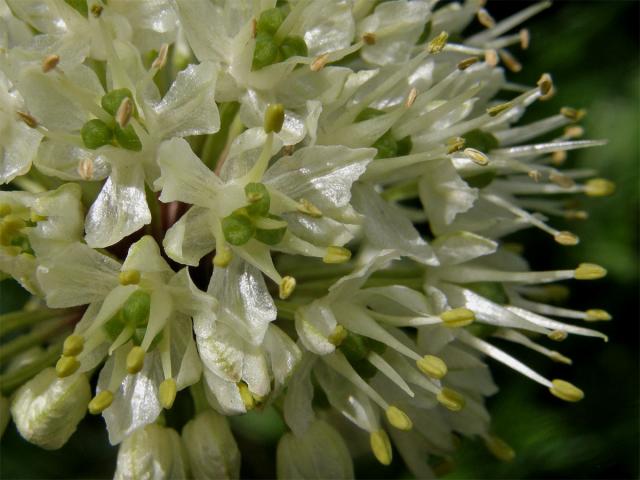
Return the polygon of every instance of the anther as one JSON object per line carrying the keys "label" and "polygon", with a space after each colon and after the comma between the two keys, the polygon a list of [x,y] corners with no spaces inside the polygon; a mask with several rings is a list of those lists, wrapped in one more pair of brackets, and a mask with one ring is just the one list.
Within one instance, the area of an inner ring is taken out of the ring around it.
{"label": "anther", "polygon": [[246,383],[241,381],[237,385],[240,395],[246,410],[249,411],[255,408],[255,400],[248,387]]}
{"label": "anther", "polygon": [[417,359],[416,364],[419,370],[426,375],[430,377],[438,380],[444,377],[447,373],[448,369],[445,363],[441,358],[431,355],[426,355],[418,360]]}
{"label": "anther", "polygon": [[410,108],[414,103],[416,99],[418,94],[417,90],[414,86],[409,92],[409,93],[406,100],[405,99],[405,104],[404,104],[406,108]]}
{"label": "anther", "polygon": [[392,450],[389,438],[386,432],[382,429],[370,433],[370,447],[376,458],[382,465],[390,465],[392,458]]}
{"label": "anther", "polygon": [[90,158],[82,158],[78,164],[77,171],[80,177],[84,180],[90,180],[93,178],[94,170],[94,161]]}
{"label": "anther", "polygon": [[475,316],[474,312],[466,308],[462,307],[461,308],[457,308],[441,313],[440,317],[444,324],[448,327],[457,328],[466,326],[470,324],[475,320]]}
{"label": "anther", "polygon": [[45,56],[42,62],[42,69],[43,73],[47,73],[55,68],[58,64],[60,60],[59,56],[54,54],[50,54],[50,55]]}
{"label": "anther", "polygon": [[158,55],[151,65],[152,69],[159,69],[163,68],[167,61],[168,51],[169,45],[165,43],[161,45]]}
{"label": "anther", "polygon": [[63,355],[68,356],[75,356],[79,354],[83,351],[84,343],[84,339],[81,335],[73,334],[65,339],[63,346]]}
{"label": "anther", "polygon": [[216,252],[213,259],[213,265],[222,268],[226,268],[229,264],[233,258],[233,254],[231,249],[225,246],[216,249]]}
{"label": "anther", "polygon": [[125,97],[120,104],[116,113],[115,118],[116,121],[121,128],[125,128],[128,124],[131,118],[133,111],[133,103],[129,97]]}
{"label": "anther", "polygon": [[485,166],[489,164],[489,158],[482,152],[476,149],[472,148],[464,148],[464,154],[475,163],[481,166]]}
{"label": "anther", "polygon": [[136,270],[124,270],[119,273],[118,277],[120,285],[137,285],[140,280],[140,272]]}
{"label": "anther", "polygon": [[254,17],[251,22],[251,37],[255,39],[257,35],[258,26],[256,17],[255,19]]}
{"label": "anther", "polygon": [[615,184],[609,180],[600,178],[595,178],[597,179],[592,179],[586,182],[584,186],[584,190],[587,195],[592,197],[596,197],[607,196],[613,194],[615,190]]}
{"label": "anther", "polygon": [[600,309],[590,309],[585,312],[585,321],[610,321],[612,317],[609,313],[604,310]]}
{"label": "anther", "polygon": [[516,455],[514,450],[503,440],[496,436],[488,435],[485,439],[485,445],[488,450],[498,459],[505,462],[509,462],[513,460]]}
{"label": "anther", "polygon": [[554,92],[554,87],[552,78],[549,73],[543,73],[537,83],[541,93],[540,100],[546,100],[552,97]]}
{"label": "anther", "polygon": [[175,401],[177,388],[175,380],[172,378],[168,378],[161,382],[159,386],[159,399],[160,403],[164,409],[170,409]]}
{"label": "anther", "polygon": [[584,134],[584,128],[578,125],[570,125],[565,128],[563,136],[568,139],[581,138]]}
{"label": "anther", "polygon": [[113,401],[113,393],[108,390],[103,390],[96,395],[88,404],[88,409],[91,414],[96,415],[101,413],[111,405]]}
{"label": "anther", "polygon": [[284,276],[279,286],[279,298],[284,300],[288,298],[292,294],[295,289],[296,285],[296,281],[294,277],[288,276]]}
{"label": "anther", "polygon": [[555,184],[563,188],[569,189],[575,186],[574,180],[569,176],[558,173],[551,173],[549,176],[549,180]]}
{"label": "anther", "polygon": [[487,28],[493,28],[496,23],[494,19],[485,8],[480,8],[477,12],[476,16],[480,24]]}
{"label": "anther", "polygon": [[568,335],[566,331],[560,330],[555,330],[553,331],[552,331],[547,335],[549,339],[553,340],[558,342],[563,341],[567,338]]}
{"label": "anther", "polygon": [[90,10],[93,16],[97,18],[101,16],[103,9],[103,7],[102,6],[98,4],[93,4]]}
{"label": "anther", "polygon": [[56,364],[56,373],[59,378],[63,378],[71,375],[77,371],[80,366],[80,363],[75,356],[69,356],[63,355]]}
{"label": "anther", "polygon": [[39,125],[37,121],[33,116],[26,112],[20,111],[16,111],[16,113],[21,120],[29,127],[31,128],[35,128]]}
{"label": "anther", "polygon": [[471,57],[464,59],[457,64],[457,68],[462,71],[465,70],[472,65],[478,62],[480,58],[476,57]]}
{"label": "anther", "polygon": [[484,60],[489,66],[493,66],[493,67],[497,66],[499,60],[497,51],[493,49],[490,49],[485,51]]}
{"label": "anther", "polygon": [[566,160],[567,158],[567,152],[563,150],[561,150],[552,153],[551,158],[553,165],[558,166],[562,165]]}
{"label": "anther", "polygon": [[411,430],[413,425],[411,420],[406,413],[399,408],[391,404],[386,410],[385,414],[387,419],[392,426],[400,430],[406,431]]}
{"label": "anther", "polygon": [[371,32],[367,32],[363,34],[362,38],[363,42],[367,45],[374,45],[376,42],[376,37],[375,33]]}
{"label": "anther", "polygon": [[584,398],[584,394],[582,390],[570,383],[563,380],[556,379],[552,380],[552,385],[549,389],[552,394],[557,397],[563,400],[570,402],[576,402],[581,400]]}
{"label": "anther", "polygon": [[507,50],[501,49],[499,53],[500,58],[507,68],[512,72],[516,73],[522,71],[522,64],[509,52]]}
{"label": "anther", "polygon": [[322,212],[313,204],[305,199],[300,199],[300,200],[297,206],[297,211],[306,215],[316,218],[322,217]]}
{"label": "anther", "polygon": [[607,275],[607,270],[600,266],[596,264],[588,263],[581,263],[575,271],[574,274],[574,278],[578,280],[594,280],[602,278]]}
{"label": "anther", "polygon": [[447,141],[447,153],[450,154],[454,153],[461,150],[464,146],[466,142],[464,138],[462,137],[453,137],[448,140]]}
{"label": "anther", "polygon": [[527,174],[533,181],[537,183],[538,182],[542,179],[542,175],[540,171],[538,170],[530,170]]}
{"label": "anther", "polygon": [[554,236],[554,240],[558,243],[564,246],[576,246],[579,242],[579,237],[574,234],[568,231],[560,231]]}
{"label": "anther", "polygon": [[278,133],[281,131],[285,116],[283,104],[269,104],[265,112],[264,119],[264,129],[267,134],[273,132]]}
{"label": "anther", "polygon": [[129,352],[126,359],[126,368],[129,374],[136,374],[141,371],[144,365],[145,351],[142,347],[138,346],[134,346]]}
{"label": "anther", "polygon": [[586,110],[582,109],[576,109],[569,107],[562,107],[559,112],[568,119],[577,122],[581,120],[586,114]]}
{"label": "anther", "polygon": [[564,216],[566,219],[575,220],[584,220],[588,219],[588,212],[581,210],[567,210],[564,212]]}
{"label": "anther", "polygon": [[494,117],[512,108],[513,104],[510,102],[506,102],[501,104],[493,106],[494,107],[487,108],[486,112],[492,117]]}
{"label": "anther", "polygon": [[340,346],[343,341],[347,337],[348,333],[347,329],[343,325],[338,324],[334,329],[327,339],[330,343],[336,347]]}
{"label": "anther", "polygon": [[319,71],[325,67],[329,60],[329,55],[326,53],[323,54],[315,58],[313,62],[311,63],[310,68],[311,71],[315,72]]}
{"label": "anther", "polygon": [[447,42],[449,36],[447,32],[443,31],[430,41],[427,46],[427,49],[430,54],[437,54],[443,50]]}
{"label": "anther", "polygon": [[550,359],[556,362],[565,364],[570,365],[572,364],[572,360],[569,358],[556,351],[552,351],[548,354]]}
{"label": "anther", "polygon": [[445,386],[437,395],[438,402],[448,409],[452,411],[459,411],[463,408],[465,404],[465,400],[463,396],[459,393]]}
{"label": "anther", "polygon": [[521,49],[525,50],[529,48],[530,42],[530,34],[529,30],[525,28],[526,29],[521,29],[519,32],[519,36]]}
{"label": "anther", "polygon": [[46,221],[49,217],[38,214],[33,210],[30,211],[30,215],[29,217],[31,222],[35,223],[43,221]]}
{"label": "anther", "polygon": [[351,257],[351,251],[343,247],[335,246],[328,246],[325,255],[323,258],[323,262],[329,264],[339,264],[347,262]]}

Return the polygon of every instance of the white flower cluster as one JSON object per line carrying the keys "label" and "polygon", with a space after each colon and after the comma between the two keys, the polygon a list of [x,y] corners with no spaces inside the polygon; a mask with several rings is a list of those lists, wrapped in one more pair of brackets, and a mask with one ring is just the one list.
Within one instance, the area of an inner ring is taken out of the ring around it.
{"label": "white flower cluster", "polygon": [[[225,417],[268,407],[280,413],[290,430],[279,440],[277,472],[281,478],[352,478],[352,456],[358,454],[363,437],[380,463],[390,464],[394,448],[417,478],[433,477],[433,458],[448,457],[454,450],[454,433],[481,437],[497,458],[510,459],[514,451],[491,432],[483,398],[497,392],[484,359],[489,356],[527,376],[566,401],[579,401],[584,394],[569,382],[545,378],[490,342],[493,338],[521,344],[561,363],[572,361],[534,340],[542,336],[558,342],[568,335],[606,336],[556,319],[609,320],[604,310],[575,311],[551,305],[562,289],[550,281],[600,279],[606,271],[589,262],[570,269],[536,272],[501,238],[522,228],[539,227],[561,245],[575,245],[578,237],[552,227],[546,216],[581,218],[587,214],[567,207],[566,194],[607,195],[613,185],[585,170],[558,171],[569,150],[600,145],[601,141],[579,140],[581,111],[565,107],[559,114],[525,125],[520,120],[527,106],[555,92],[548,73],[532,88],[508,82],[502,65],[514,72],[522,67],[506,47],[528,48],[529,34],[519,24],[549,5],[543,2],[496,23],[479,0],[439,5],[437,0],[0,0],[0,182],[9,186],[0,193],[0,268],[34,295],[25,310],[0,317],[0,335],[11,335],[0,347],[0,387],[3,430],[10,416],[25,439],[44,448],[60,448],[87,412],[104,416],[111,444],[120,444],[116,478],[238,478],[241,455]],[[178,395],[193,400],[196,414],[179,433],[163,421]],[[462,31],[477,18],[476,34],[463,38]],[[92,395],[90,381],[94,372],[98,382]]]}

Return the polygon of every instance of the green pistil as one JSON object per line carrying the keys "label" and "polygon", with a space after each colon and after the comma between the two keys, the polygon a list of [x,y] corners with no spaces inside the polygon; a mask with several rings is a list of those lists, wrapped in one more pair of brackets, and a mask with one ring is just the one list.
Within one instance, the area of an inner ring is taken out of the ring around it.
{"label": "green pistil", "polygon": [[146,292],[142,290],[136,290],[131,294],[122,307],[113,317],[104,324],[103,328],[108,337],[114,342],[126,327],[132,331],[132,337],[137,346],[140,344],[145,333],[149,318],[150,308],[150,295]]}
{"label": "green pistil", "polygon": [[308,56],[308,48],[303,38],[299,36],[287,36],[279,42],[275,36],[280,26],[288,13],[285,9],[276,7],[263,11],[258,19],[256,23],[256,41],[252,65],[252,69],[257,70],[276,63],[281,62],[293,56]]}

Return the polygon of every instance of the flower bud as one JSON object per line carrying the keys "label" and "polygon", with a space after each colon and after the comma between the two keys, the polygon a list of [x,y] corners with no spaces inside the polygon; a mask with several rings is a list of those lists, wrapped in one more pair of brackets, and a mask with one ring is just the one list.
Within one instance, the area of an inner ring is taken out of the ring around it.
{"label": "flower bud", "polygon": [[285,434],[280,440],[277,450],[277,477],[283,479],[306,478],[325,479],[329,478],[334,479],[353,478],[353,467],[349,451],[344,441],[335,429],[323,421],[315,421],[303,435],[297,436],[292,433]]}
{"label": "flower bud", "polygon": [[186,477],[186,467],[183,447],[179,436],[175,430],[155,424],[150,424],[135,431],[123,441],[119,448],[114,479],[119,480],[131,480],[145,478],[157,480],[164,479],[182,479]]}
{"label": "flower bud", "polygon": [[227,422],[226,418],[211,410],[206,410],[187,423],[182,430],[182,437],[191,469],[192,476],[196,479],[207,479],[212,478],[221,479],[238,478],[240,470],[240,453]]}
{"label": "flower bud", "polygon": [[11,413],[17,428],[21,435],[28,441],[45,449],[56,449],[62,447],[74,432],[78,424],[85,414],[87,406],[91,397],[91,391],[87,377],[81,373],[59,379],[54,368],[47,368],[21,387],[16,393],[11,406]]}

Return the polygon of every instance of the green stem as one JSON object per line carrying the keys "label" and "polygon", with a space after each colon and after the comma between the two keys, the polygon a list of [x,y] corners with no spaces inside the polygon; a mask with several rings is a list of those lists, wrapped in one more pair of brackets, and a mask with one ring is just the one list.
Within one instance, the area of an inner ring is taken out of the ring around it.
{"label": "green stem", "polygon": [[240,104],[236,102],[223,103],[220,107],[220,130],[214,134],[208,135],[204,143],[201,153],[201,159],[209,168],[214,169],[221,154],[229,142],[233,140],[230,135],[231,127],[235,122],[236,117],[239,110]]}
{"label": "green stem", "polygon": [[17,370],[0,375],[0,392],[5,395],[9,394],[15,389],[33,377],[45,368],[54,364],[59,357],[62,351],[62,342],[51,346],[39,357],[27,365]]}
{"label": "green stem", "polygon": [[33,346],[40,344],[55,334],[60,332],[70,327],[70,321],[72,317],[67,316],[52,320],[45,326],[29,333],[18,337],[11,341],[0,346],[0,363],[3,363],[14,355],[23,351]]}
{"label": "green stem", "polygon": [[36,323],[70,313],[69,311],[64,310],[38,309],[40,310],[26,311],[20,311],[8,313],[0,316],[0,337],[19,329],[30,326]]}

